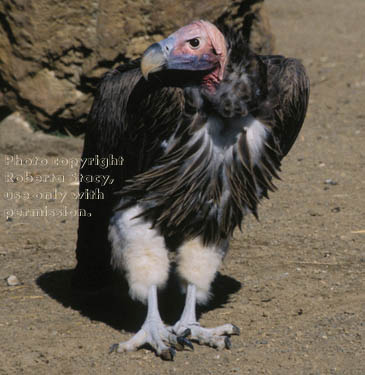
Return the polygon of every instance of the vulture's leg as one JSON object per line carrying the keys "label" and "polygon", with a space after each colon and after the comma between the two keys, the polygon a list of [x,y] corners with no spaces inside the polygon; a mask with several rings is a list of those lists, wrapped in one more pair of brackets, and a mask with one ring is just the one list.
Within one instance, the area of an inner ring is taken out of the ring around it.
{"label": "vulture's leg", "polygon": [[179,337],[169,331],[162,321],[158,310],[157,293],[157,289],[155,285],[149,287],[148,296],[148,310],[146,319],[140,330],[128,341],[111,345],[110,351],[122,352],[129,351],[133,351],[146,344],[150,345],[162,359],[169,360],[173,360],[175,353],[175,349],[183,349],[185,344],[191,347],[191,343],[183,337]]}
{"label": "vulture's leg", "polygon": [[129,287],[129,292],[132,298],[140,300],[148,305],[148,310],[146,319],[140,330],[128,341],[112,345],[110,350],[120,352],[135,350],[148,343],[162,359],[173,360],[175,349],[183,349],[184,345],[191,346],[190,341],[183,337],[179,337],[173,333],[163,324],[158,309],[157,288],[164,286],[168,278],[169,262],[164,240],[150,225],[142,219],[135,217],[142,211],[136,206],[123,211],[117,211],[111,220],[109,230],[109,238],[112,245],[112,266],[125,272]]}
{"label": "vulture's leg", "polygon": [[178,272],[183,281],[187,284],[185,306],[180,319],[170,330],[177,335],[184,335],[188,331],[192,340],[197,341],[201,344],[205,344],[219,349],[230,348],[231,344],[229,338],[230,335],[235,335],[239,334],[239,328],[232,324],[227,324],[213,328],[205,328],[201,327],[196,318],[196,302],[205,303],[209,297],[209,291],[210,285],[214,278],[221,261],[224,254],[224,250],[214,246],[211,247],[203,246],[200,241],[197,239],[186,243],[179,249],[178,262]]}

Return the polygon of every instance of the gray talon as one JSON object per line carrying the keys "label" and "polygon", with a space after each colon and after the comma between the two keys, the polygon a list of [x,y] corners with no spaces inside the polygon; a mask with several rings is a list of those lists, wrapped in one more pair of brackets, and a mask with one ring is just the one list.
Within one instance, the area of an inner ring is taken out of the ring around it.
{"label": "gray talon", "polygon": [[112,352],[117,352],[117,350],[119,346],[119,344],[117,343],[113,344],[112,344],[109,349],[109,354],[114,353]]}
{"label": "gray talon", "polygon": [[162,351],[160,355],[163,360],[169,361],[173,361],[175,356],[176,352],[173,348],[169,348],[163,351]]}
{"label": "gray talon", "polygon": [[177,350],[178,351],[183,351],[184,349],[184,344],[179,341],[181,340],[177,339],[177,342],[172,344],[173,348]]}
{"label": "gray talon", "polygon": [[232,345],[230,340],[228,336],[224,339],[226,349],[231,349]]}
{"label": "gray talon", "polygon": [[178,345],[174,345],[174,349],[176,349],[176,351],[183,351],[185,349],[184,346],[177,344]]}
{"label": "gray talon", "polygon": [[193,345],[190,340],[186,339],[187,338],[183,336],[179,336],[178,338],[177,336],[177,340],[180,345],[184,348],[184,346],[188,346],[191,350],[195,350],[194,349]]}
{"label": "gray talon", "polygon": [[233,326],[232,331],[232,335],[240,335],[240,331],[239,327],[238,327],[234,325],[231,326]]}
{"label": "gray talon", "polygon": [[188,328],[182,333],[181,337],[184,337],[185,338],[191,335],[191,331],[190,328]]}

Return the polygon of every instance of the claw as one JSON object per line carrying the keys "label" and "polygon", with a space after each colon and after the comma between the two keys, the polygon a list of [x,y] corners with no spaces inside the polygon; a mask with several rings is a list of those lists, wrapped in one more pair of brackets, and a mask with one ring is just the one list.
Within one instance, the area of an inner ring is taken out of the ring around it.
{"label": "claw", "polygon": [[109,354],[114,353],[112,352],[117,352],[119,345],[118,343],[114,343],[116,344],[112,344],[109,349]]}
{"label": "claw", "polygon": [[160,357],[164,360],[169,361],[173,361],[175,356],[176,352],[173,348],[169,348],[167,349],[162,351],[160,355]]}
{"label": "claw", "polygon": [[225,345],[226,349],[231,349],[232,345],[230,340],[228,336],[226,336],[224,340]]}
{"label": "claw", "polygon": [[183,336],[179,336],[178,338],[177,336],[177,340],[180,345],[184,348],[184,346],[188,346],[191,350],[195,350],[194,349],[193,345],[190,340],[186,339],[187,338]]}
{"label": "claw", "polygon": [[191,335],[191,330],[192,329],[188,328],[181,334],[182,335],[180,336],[185,338]]}
{"label": "claw", "polygon": [[178,351],[182,351],[184,350],[184,346],[182,344],[178,343],[173,343],[175,344],[172,344],[174,349]]}
{"label": "claw", "polygon": [[232,325],[232,335],[240,335],[240,331],[239,327],[238,327],[234,325]]}

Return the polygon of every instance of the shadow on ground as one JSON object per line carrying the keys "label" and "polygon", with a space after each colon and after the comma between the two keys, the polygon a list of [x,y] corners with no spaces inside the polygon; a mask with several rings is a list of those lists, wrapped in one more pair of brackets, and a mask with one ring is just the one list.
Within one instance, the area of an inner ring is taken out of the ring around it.
{"label": "shadow on ground", "polygon": [[[40,276],[36,281],[39,287],[51,297],[66,307],[70,307],[92,320],[103,322],[118,330],[124,330],[130,332],[136,332],[141,327],[146,315],[146,306],[138,302],[131,300],[128,294],[128,283],[120,276],[115,275],[112,286],[94,293],[82,293],[71,290],[71,281],[73,270],[68,270],[60,270],[46,273]],[[167,288],[159,294],[159,303],[161,316],[165,322],[170,325],[176,322],[180,316],[184,305],[184,297],[180,292],[180,288],[176,277],[171,276]],[[241,287],[241,283],[231,277],[218,273],[216,278],[212,285],[212,292],[213,296],[209,304],[203,307],[198,307],[197,312],[198,319],[204,311],[205,312],[221,307],[228,302],[230,295],[237,292]]]}

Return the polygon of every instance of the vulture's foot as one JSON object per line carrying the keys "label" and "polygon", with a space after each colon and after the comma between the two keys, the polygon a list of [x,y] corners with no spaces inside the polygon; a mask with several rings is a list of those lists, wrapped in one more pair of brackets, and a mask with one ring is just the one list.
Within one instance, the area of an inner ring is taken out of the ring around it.
{"label": "vulture's foot", "polygon": [[180,319],[174,326],[170,327],[170,331],[177,336],[182,335],[190,338],[191,340],[196,341],[200,344],[204,344],[218,349],[231,348],[231,344],[229,336],[234,335],[239,335],[240,331],[238,327],[232,324],[227,324],[213,328],[204,328],[197,322],[195,310],[196,306],[196,286],[190,283],[187,288],[185,306]]}
{"label": "vulture's foot", "polygon": [[162,321],[157,306],[157,293],[155,285],[150,287],[148,298],[148,311],[146,319],[140,330],[128,341],[114,344],[110,348],[110,353],[115,352],[123,352],[134,351],[147,344],[154,350],[158,356],[165,360],[173,360],[175,355],[175,350],[183,350],[186,346],[193,349],[191,342],[186,337],[186,335],[176,335],[167,328]]}
{"label": "vulture's foot", "polygon": [[150,320],[146,320],[141,329],[128,341],[114,344],[110,347],[110,352],[123,352],[134,351],[147,344],[155,351],[158,356],[165,360],[173,360],[175,355],[175,350],[183,350],[186,346],[192,349],[193,347],[190,341],[183,336],[184,335],[179,336],[169,331],[165,326],[162,321]]}
{"label": "vulture's foot", "polygon": [[212,328],[207,328],[201,327],[197,321],[188,323],[189,322],[178,321],[172,328],[172,332],[178,336],[186,334],[186,332],[190,332],[188,336],[190,340],[196,341],[200,344],[204,344],[218,349],[231,349],[231,342],[229,336],[234,335],[239,335],[240,331],[238,327],[232,324],[227,324]]}

